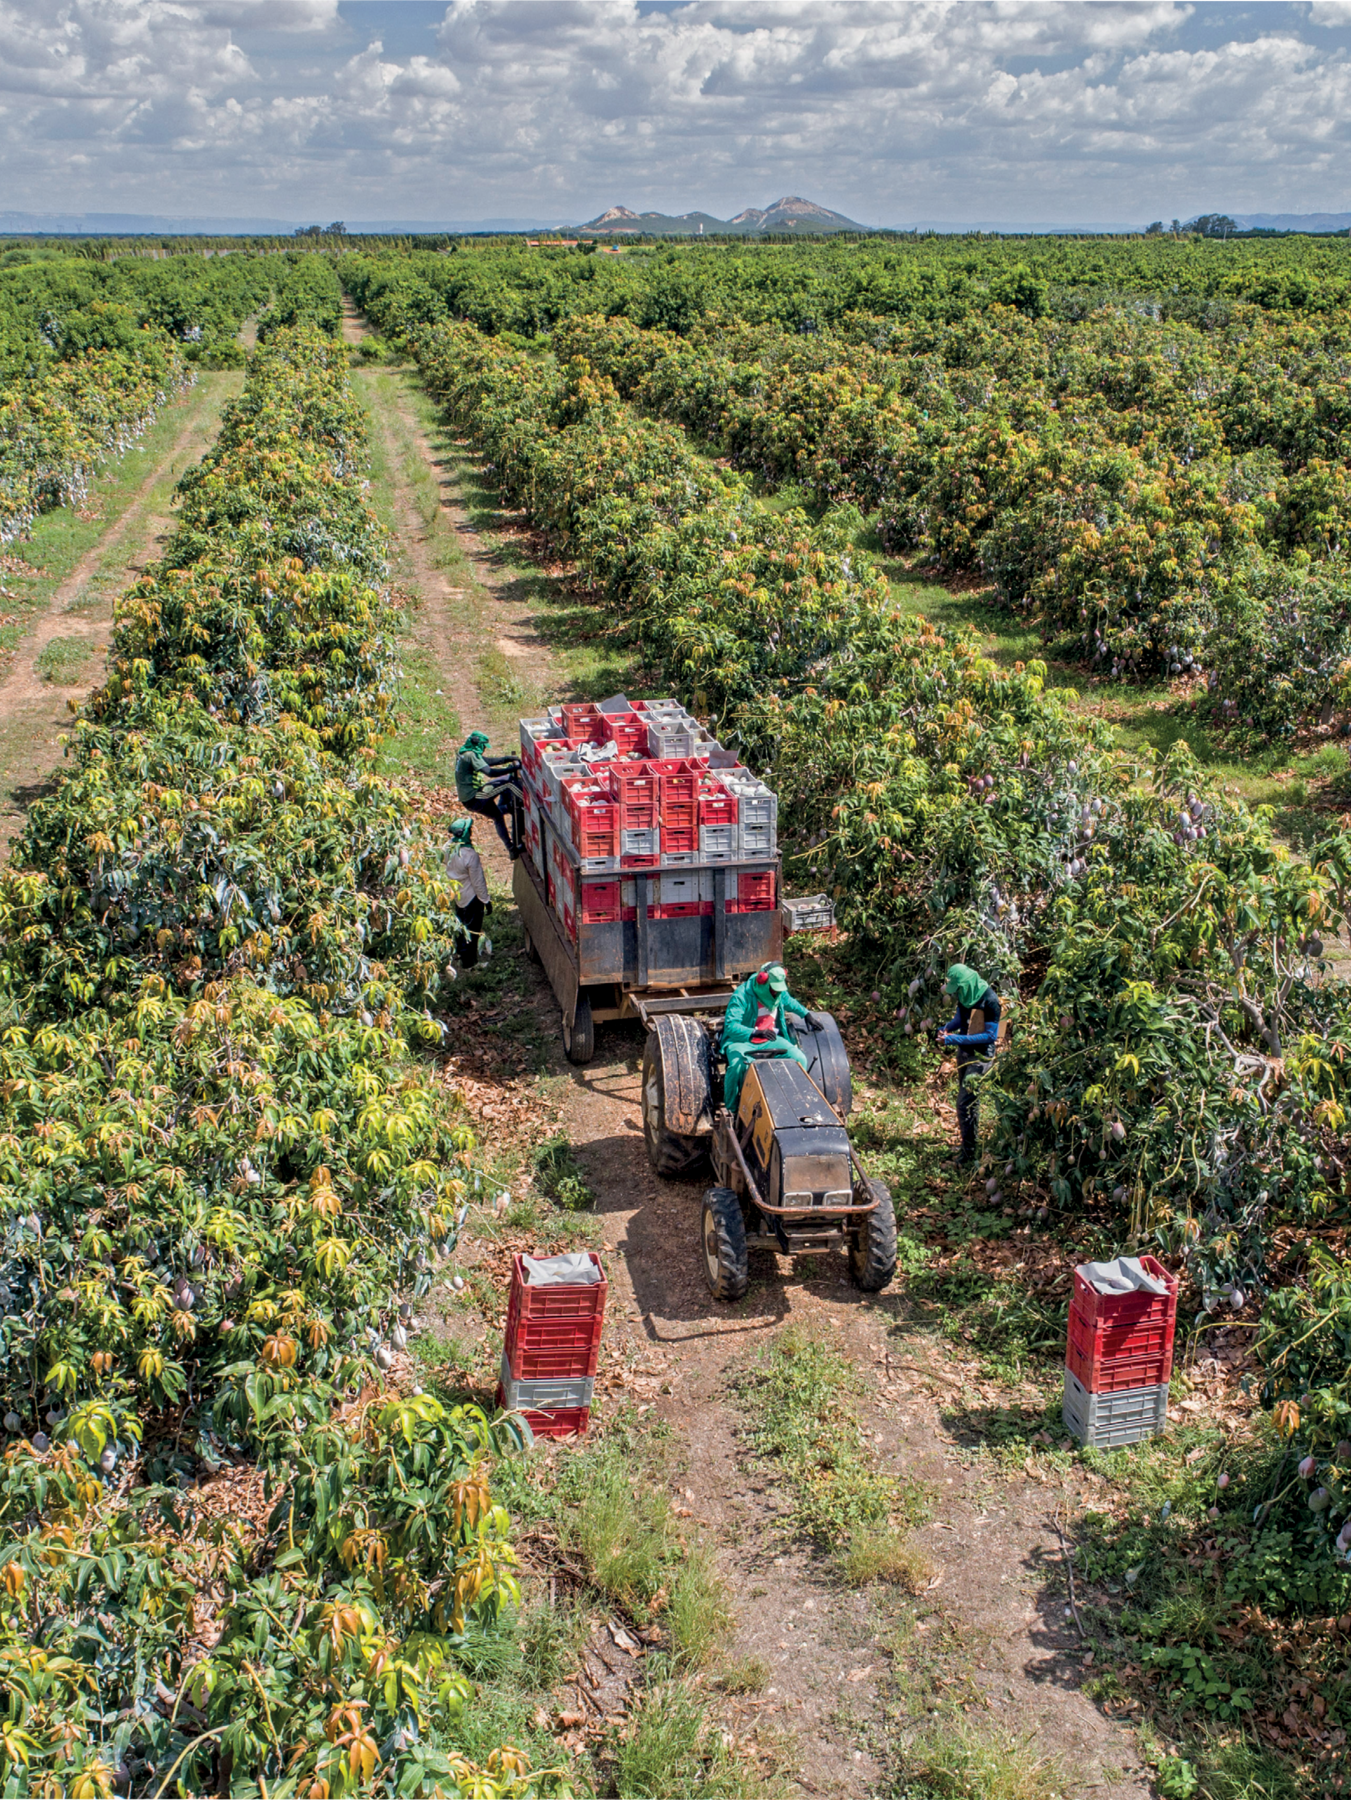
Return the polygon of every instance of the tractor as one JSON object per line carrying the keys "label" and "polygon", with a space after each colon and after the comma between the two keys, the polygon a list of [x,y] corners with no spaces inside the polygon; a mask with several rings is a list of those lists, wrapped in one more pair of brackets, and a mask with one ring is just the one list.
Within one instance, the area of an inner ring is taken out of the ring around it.
{"label": "tractor", "polygon": [[812,1012],[805,1021],[789,1016],[787,1024],[809,1064],[753,1052],[734,1114],[722,1104],[723,1059],[720,1053],[716,1018],[671,1010],[652,1017],[641,1064],[643,1131],[652,1167],[661,1177],[693,1176],[711,1161],[714,1183],[703,1196],[701,1243],[706,1279],[715,1299],[734,1302],[747,1292],[749,1251],[758,1246],[792,1256],[846,1247],[854,1284],[867,1293],[884,1289],[894,1276],[897,1226],[887,1187],[864,1171],[852,1147],[845,1121],[853,1107],[849,1063],[838,1025],[830,1013]]}

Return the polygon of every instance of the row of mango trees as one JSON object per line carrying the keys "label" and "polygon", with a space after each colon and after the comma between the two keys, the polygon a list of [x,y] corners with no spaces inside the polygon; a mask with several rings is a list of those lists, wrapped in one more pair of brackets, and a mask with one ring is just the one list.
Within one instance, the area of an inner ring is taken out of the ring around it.
{"label": "row of mango trees", "polygon": [[[879,988],[904,1032],[923,1031],[939,1017],[941,970],[955,958],[976,963],[1009,992],[1030,964],[1046,971],[1018,1006],[1015,1042],[985,1081],[990,1183],[1142,1230],[1172,1256],[1186,1256],[1206,1309],[1240,1307],[1266,1290],[1273,1226],[1292,1219],[1317,1228],[1345,1210],[1348,991],[1328,960],[1351,886],[1351,842],[1339,832],[1298,863],[1272,837],[1267,820],[1210,788],[1184,752],[1141,766],[1111,754],[1098,731],[1073,719],[1035,666],[1002,671],[966,639],[897,613],[879,572],[834,525],[761,505],[744,480],[697,455],[679,429],[632,409],[584,356],[559,363],[510,348],[466,325],[437,324],[406,338],[428,384],[482,449],[502,487],[550,531],[659,666],[766,770],[778,789],[790,870],[832,886],[859,953],[858,983]],[[1351,1505],[1337,1453],[1349,1398],[1336,1318],[1304,1285],[1267,1321],[1268,1399],[1286,1404],[1279,1418],[1322,1456],[1322,1509],[1294,1513],[1298,1534],[1326,1553]]]}
{"label": "row of mango trees", "polygon": [[985,576],[1004,605],[1038,620],[1047,636],[1070,640],[1095,675],[1206,674],[1205,707],[1218,723],[1257,737],[1286,738],[1321,708],[1351,696],[1351,638],[1345,625],[1351,533],[1345,333],[1341,315],[1297,322],[1248,305],[1209,330],[1118,303],[1077,319],[1033,319],[999,304],[950,325],[856,320],[843,335],[796,336],[774,327],[707,322],[687,337],[598,316],[569,319],[552,336],[559,357],[583,356],[628,398],[715,441],[739,464],[774,482],[796,482],[818,505],[858,507],[892,549],[925,554],[944,569]]}
{"label": "row of mango trees", "polygon": [[[507,1518],[488,1486],[494,1430],[481,1412],[381,1387],[407,1311],[476,1190],[473,1140],[420,1069],[419,1053],[441,1040],[433,1008],[455,947],[454,898],[414,796],[373,772],[373,745],[390,727],[398,669],[382,532],[365,499],[364,429],[341,349],[292,295],[292,324],[270,318],[215,446],[181,484],[179,526],[164,555],[121,599],[108,678],[72,729],[65,777],[33,810],[0,885],[0,1381],[7,1443],[0,1482],[0,1789],[12,1795],[523,1793],[541,1785],[510,1750],[477,1767],[460,1750],[471,1693],[456,1657],[516,1594]],[[273,1507],[261,1531],[198,1506],[200,1480],[231,1467],[266,1470]],[[337,284],[317,262],[305,280],[336,318]]]}

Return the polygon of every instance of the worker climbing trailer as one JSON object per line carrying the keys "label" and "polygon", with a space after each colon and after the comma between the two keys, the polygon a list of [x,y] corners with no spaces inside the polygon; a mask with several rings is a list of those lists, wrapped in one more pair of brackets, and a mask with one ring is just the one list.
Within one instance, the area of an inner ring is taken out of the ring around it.
{"label": "worker climbing trailer", "polygon": [[562,1010],[564,1051],[575,1064],[592,1058],[596,1024],[635,1016],[646,1024],[666,1014],[721,1010],[738,980],[781,953],[783,930],[775,796],[674,701],[633,702],[619,696],[600,704],[569,705],[521,722],[522,855],[515,862],[513,888],[531,953],[541,961]]}

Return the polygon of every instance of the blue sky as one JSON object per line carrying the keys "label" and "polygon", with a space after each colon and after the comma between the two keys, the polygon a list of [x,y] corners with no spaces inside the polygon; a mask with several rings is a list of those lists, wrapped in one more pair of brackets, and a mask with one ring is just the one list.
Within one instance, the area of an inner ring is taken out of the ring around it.
{"label": "blue sky", "polygon": [[1351,211],[1351,4],[1018,3],[896,4],[891,0],[733,0],[733,4],[558,0],[0,0],[0,150],[5,208],[328,219],[586,218],[610,204],[723,214],[796,192],[876,225],[935,218],[1128,222],[1214,211]]}

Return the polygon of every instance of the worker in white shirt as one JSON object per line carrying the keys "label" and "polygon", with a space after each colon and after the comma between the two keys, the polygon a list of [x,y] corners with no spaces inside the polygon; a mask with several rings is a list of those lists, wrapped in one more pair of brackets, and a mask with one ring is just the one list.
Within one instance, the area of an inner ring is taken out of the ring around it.
{"label": "worker in white shirt", "polygon": [[459,894],[455,907],[456,915],[466,935],[466,942],[460,956],[461,967],[467,970],[477,966],[482,943],[485,961],[490,953],[490,943],[483,935],[483,921],[493,910],[481,859],[472,845],[472,819],[459,819],[452,824],[444,862],[447,877],[458,885]]}

